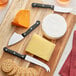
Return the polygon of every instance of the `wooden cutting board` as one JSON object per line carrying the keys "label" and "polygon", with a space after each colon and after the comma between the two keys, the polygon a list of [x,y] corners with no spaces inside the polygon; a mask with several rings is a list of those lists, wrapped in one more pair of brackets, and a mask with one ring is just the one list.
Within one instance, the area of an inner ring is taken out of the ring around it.
{"label": "wooden cutting board", "polygon": [[[60,58],[62,53],[64,49],[66,44],[71,32],[73,27],[75,23],[75,16],[71,14],[66,14],[56,13],[62,15],[66,20],[68,28],[68,29],[65,35],[63,35],[65,36],[57,40],[48,40],[53,42],[56,43],[56,47],[53,53],[52,57],[51,57],[49,62],[47,62],[41,59],[36,57],[38,59],[44,62],[49,65],[49,66],[51,70],[51,72],[50,73],[46,72],[46,70],[41,67],[30,63],[26,61],[20,59],[16,57],[11,55],[4,52],[3,51],[3,47],[7,46],[8,41],[14,32],[16,32],[20,34],[26,31],[26,29],[24,28],[13,26],[11,24],[12,21],[17,12],[21,9],[29,9],[31,14],[31,20],[30,18],[31,22],[30,25],[34,24],[37,21],[35,20],[40,20],[42,23],[43,18],[49,14],[54,13],[52,10],[48,9],[36,8],[32,8],[31,5],[32,2],[39,2],[44,3],[40,0],[13,0],[12,4],[9,10],[8,11],[7,15],[6,15],[4,20],[0,26],[0,65],[2,61],[9,58],[16,62],[18,65],[26,68],[30,67],[34,67],[38,70],[39,76],[53,76],[53,74]],[[42,33],[41,29],[41,25],[37,28],[29,35],[23,40],[20,42],[10,47],[7,48],[14,50],[15,50],[22,54],[26,54],[25,49],[27,45],[30,40],[32,35],[35,33],[40,34],[38,35],[43,36]],[[0,68],[0,76],[6,76],[1,70]],[[31,56],[33,56],[32,54]]]}

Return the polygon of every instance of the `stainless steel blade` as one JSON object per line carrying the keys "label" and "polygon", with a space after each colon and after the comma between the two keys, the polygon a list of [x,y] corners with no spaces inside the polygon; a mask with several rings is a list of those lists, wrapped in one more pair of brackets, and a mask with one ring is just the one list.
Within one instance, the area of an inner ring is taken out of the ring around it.
{"label": "stainless steel blade", "polygon": [[50,69],[48,65],[34,58],[30,56],[26,55],[25,60],[26,60],[34,64],[36,64],[42,67],[48,71],[46,72],[50,72]]}
{"label": "stainless steel blade", "polygon": [[58,12],[69,13],[72,11],[72,8],[67,8],[69,7],[66,8],[58,6],[55,6],[54,9],[54,11]]}
{"label": "stainless steel blade", "polygon": [[76,15],[76,8],[73,8],[71,12],[72,14]]}
{"label": "stainless steel blade", "polygon": [[17,34],[16,31],[12,36],[9,41],[8,46],[12,45],[20,41],[24,38],[21,34]]}

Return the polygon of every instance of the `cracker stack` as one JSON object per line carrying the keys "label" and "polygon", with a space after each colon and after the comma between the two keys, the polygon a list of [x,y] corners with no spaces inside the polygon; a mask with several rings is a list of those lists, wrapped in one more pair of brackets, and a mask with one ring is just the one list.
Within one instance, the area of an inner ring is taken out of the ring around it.
{"label": "cracker stack", "polygon": [[1,70],[7,74],[9,76],[38,76],[38,73],[36,69],[35,68],[31,68],[31,67],[26,69],[22,67],[19,66],[10,59],[6,59],[8,60],[4,60],[1,65]]}

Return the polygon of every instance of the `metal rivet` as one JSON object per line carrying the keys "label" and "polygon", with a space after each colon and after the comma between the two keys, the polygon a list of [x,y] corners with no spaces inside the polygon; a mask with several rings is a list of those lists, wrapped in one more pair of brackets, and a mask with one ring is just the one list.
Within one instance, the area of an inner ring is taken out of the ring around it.
{"label": "metal rivet", "polygon": [[44,7],[45,7],[45,5],[41,5]]}
{"label": "metal rivet", "polygon": [[26,33],[23,34],[26,35]]}
{"label": "metal rivet", "polygon": [[9,49],[4,49],[7,51]]}
{"label": "metal rivet", "polygon": [[24,56],[21,57],[24,58]]}
{"label": "metal rivet", "polygon": [[39,24],[38,21],[37,24]]}
{"label": "metal rivet", "polygon": [[16,54],[14,51],[13,54]]}
{"label": "metal rivet", "polygon": [[37,4],[34,3],[33,5],[35,6]]}
{"label": "metal rivet", "polygon": [[31,30],[33,29],[31,28],[30,28]]}

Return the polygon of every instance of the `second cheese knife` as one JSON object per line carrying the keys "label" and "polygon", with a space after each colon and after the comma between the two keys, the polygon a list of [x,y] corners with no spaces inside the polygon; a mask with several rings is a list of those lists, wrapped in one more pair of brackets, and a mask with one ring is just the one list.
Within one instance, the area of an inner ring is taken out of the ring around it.
{"label": "second cheese knife", "polygon": [[36,23],[29,28],[26,32],[21,34],[17,34],[16,32],[13,34],[9,41],[8,46],[12,45],[22,40],[23,38],[24,40],[24,36],[25,37],[29,34],[37,27],[40,25],[40,21],[36,21]]}
{"label": "second cheese knife", "polygon": [[68,13],[69,13],[74,9],[70,8],[66,8],[55,5],[42,4],[38,3],[32,3],[32,7],[36,7],[43,8],[48,8],[53,10],[57,12]]}
{"label": "second cheese knife", "polygon": [[50,73],[50,69],[47,64],[44,63],[28,55],[22,55],[18,53],[15,51],[11,50],[6,47],[4,47],[3,50],[8,53],[18,57],[25,60],[37,65],[38,65],[46,69],[48,73],[49,71]]}

